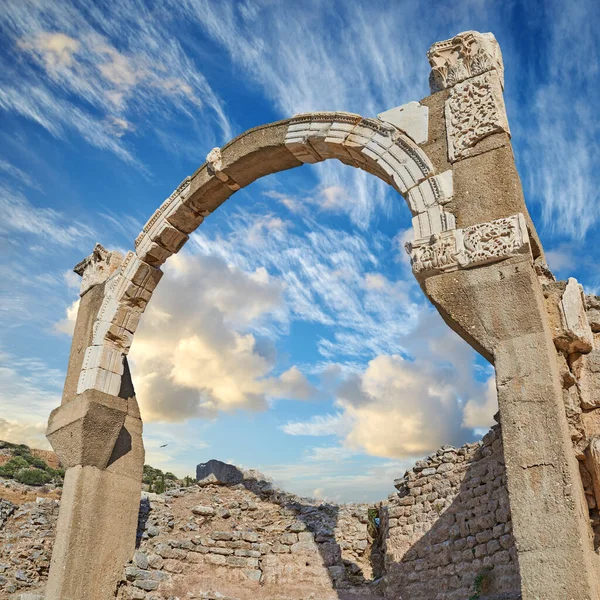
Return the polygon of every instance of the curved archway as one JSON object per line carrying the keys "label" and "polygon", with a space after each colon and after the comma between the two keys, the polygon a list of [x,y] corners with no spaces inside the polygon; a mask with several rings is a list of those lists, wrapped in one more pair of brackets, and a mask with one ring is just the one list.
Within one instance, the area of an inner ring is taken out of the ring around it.
{"label": "curved archway", "polygon": [[[442,207],[452,199],[452,171],[436,174],[428,155],[401,129],[381,119],[371,119],[345,112],[321,112],[296,115],[290,119],[248,130],[220,149],[216,148],[209,153],[206,163],[192,176],[185,179],[150,218],[135,241],[135,252],[130,252],[107,281],[104,299],[94,323],[92,344],[86,349],[77,386],[77,394],[92,388],[115,396],[119,393],[123,371],[123,355],[128,353],[142,314],[162,276],[161,265],[184,246],[193,231],[232,194],[261,177],[287,169],[335,158],[347,165],[367,171],[393,187],[405,198],[412,214],[415,239],[423,239],[455,229],[455,217]],[[427,128],[427,109],[420,114]]]}
{"label": "curved archway", "polygon": [[[192,232],[235,191],[268,174],[332,158],[375,175],[404,195],[413,216],[414,240],[407,245],[413,269],[425,294],[452,328],[496,365],[498,394],[513,530],[519,557],[523,597],[555,597],[556,590],[567,590],[575,597],[597,597],[600,586],[595,574],[597,558],[591,545],[585,498],[569,435],[559,374],[566,361],[557,357],[549,314],[542,285],[549,271],[535,258],[544,258],[525,205],[513,157],[503,99],[502,61],[494,35],[467,32],[432,46],[428,54],[433,70],[432,93],[424,107],[415,102],[383,113],[376,120],[345,112],[307,113],[247,131],[222,148],[212,150],[196,174],[185,179],[150,218],[126,257],[97,245],[93,253],[75,268],[83,277],[79,309],[62,403],[50,416],[47,436],[67,470],[63,499],[46,595],[47,600],[112,597],[122,564],[131,556],[135,537],[144,453],[141,435],[141,419],[127,367],[127,355],[142,314],[162,276],[161,265],[183,247]],[[436,166],[424,150],[428,130],[437,131]],[[580,294],[574,295],[576,320],[585,312]],[[565,490],[563,502],[548,496],[547,490]]]}

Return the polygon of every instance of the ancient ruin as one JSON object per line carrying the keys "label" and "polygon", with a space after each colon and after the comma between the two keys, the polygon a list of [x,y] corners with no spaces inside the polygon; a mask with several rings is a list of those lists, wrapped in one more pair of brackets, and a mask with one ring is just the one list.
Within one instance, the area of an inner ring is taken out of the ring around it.
{"label": "ancient ruin", "polygon": [[[369,172],[392,186],[404,197],[413,216],[414,239],[407,245],[416,279],[447,324],[495,366],[500,426],[475,451],[443,448],[397,483],[399,493],[382,507],[380,535],[386,599],[464,598],[487,577],[497,598],[594,600],[600,598],[599,559],[594,547],[600,500],[600,303],[596,297],[586,297],[577,281],[556,282],[545,264],[543,250],[526,207],[513,156],[503,96],[503,62],[494,35],[467,32],[430,47],[431,96],[386,111],[373,118],[342,112],[307,113],[249,130],[221,148],[215,148],[195,174],[185,179],[150,218],[135,242],[135,250],[123,257],[98,245],[91,256],[76,267],[84,280],[62,403],[50,416],[47,436],[67,470],[45,598],[49,600],[97,600],[127,593],[121,584],[124,566],[134,556],[143,464],[142,424],[126,359],[138,324],[162,276],[161,265],[184,245],[191,233],[234,192],[267,174],[333,158]],[[213,528],[203,541],[149,548],[155,562],[186,559],[198,569],[222,569],[219,576],[228,581],[227,566],[246,569],[245,597],[273,597],[260,593],[279,581],[285,586],[285,560],[278,556],[291,555],[296,543],[325,569],[318,583],[309,579],[299,598],[345,598],[347,593],[345,564],[327,557],[321,542],[307,523],[302,528],[288,530],[286,541]],[[161,598],[153,584],[132,585],[132,598]],[[146,575],[130,571],[126,581],[145,581]],[[289,506],[290,515],[303,515],[304,506]],[[348,558],[367,579],[374,575]],[[273,575],[275,566],[282,565],[279,579]],[[143,558],[135,568],[148,571]],[[348,517],[365,526],[361,515]]]}

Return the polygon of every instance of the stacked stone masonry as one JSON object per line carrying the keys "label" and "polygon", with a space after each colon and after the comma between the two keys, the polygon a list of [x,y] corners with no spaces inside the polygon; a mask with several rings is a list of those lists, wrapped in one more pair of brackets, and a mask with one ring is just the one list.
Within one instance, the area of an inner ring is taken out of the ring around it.
{"label": "stacked stone masonry", "polygon": [[408,598],[415,600],[465,600],[473,594],[475,578],[479,577],[484,584],[483,595],[504,594],[506,598],[520,598],[520,582],[511,524],[504,461],[499,427],[494,427],[481,442],[456,448],[445,446],[426,459],[421,461],[401,479],[397,480],[398,498],[392,499],[386,507],[387,517],[385,521],[386,599]]}
{"label": "stacked stone masonry", "polygon": [[[244,600],[259,598],[266,600],[373,600],[377,598],[422,600],[465,600],[473,594],[477,576],[483,583],[481,598],[519,599],[519,577],[511,528],[499,426],[494,428],[481,441],[456,449],[447,445],[419,463],[394,483],[398,491],[381,503],[340,505],[302,498],[279,490],[257,472],[238,483],[223,485],[208,478],[189,488],[172,489],[161,495],[143,493],[140,506],[137,549],[129,565],[125,566],[115,597],[121,600],[168,600],[188,598]],[[6,502],[6,524],[0,533],[3,542],[0,552],[0,598],[19,598],[22,593],[40,594],[42,600],[53,541],[59,502],[51,497],[16,506]]]}

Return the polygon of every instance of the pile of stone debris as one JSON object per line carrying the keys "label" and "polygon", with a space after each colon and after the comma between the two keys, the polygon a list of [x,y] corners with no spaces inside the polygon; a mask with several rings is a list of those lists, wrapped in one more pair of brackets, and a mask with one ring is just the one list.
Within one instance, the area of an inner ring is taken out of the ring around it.
{"label": "pile of stone debris", "polygon": [[21,505],[16,505],[6,500],[0,500],[0,598],[17,598],[21,600],[43,600],[42,594],[48,572],[59,505],[59,501],[49,498],[39,497],[33,502],[27,502]]}
{"label": "pile of stone debris", "polygon": [[380,582],[373,571],[371,559],[375,544],[368,527],[369,505],[336,505],[298,497],[274,488],[272,482],[258,471],[243,471],[217,460],[198,466],[198,485],[169,491],[162,495],[144,494],[138,532],[139,546],[130,565],[126,567],[118,599],[162,600],[166,598],[187,598],[233,600],[261,598],[313,598],[337,600],[345,597],[362,600],[380,597]]}
{"label": "pile of stone debris", "polygon": [[[380,573],[373,569],[373,558],[378,550],[369,521],[369,504],[336,505],[298,497],[275,488],[269,479],[257,471],[243,471],[218,461],[199,466],[197,485],[169,490],[159,495],[142,491],[139,520],[137,548],[130,564],[126,566],[116,595],[117,599],[162,600],[196,599],[211,600],[299,599],[340,600],[370,600],[381,597]],[[57,499],[40,497],[35,501],[16,505],[10,502],[0,501],[0,599],[43,600],[59,505]]]}

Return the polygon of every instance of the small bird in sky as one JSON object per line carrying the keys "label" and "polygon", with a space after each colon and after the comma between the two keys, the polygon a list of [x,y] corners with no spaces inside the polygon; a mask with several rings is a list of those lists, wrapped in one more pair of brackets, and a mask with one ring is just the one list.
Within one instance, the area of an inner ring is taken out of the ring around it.
{"label": "small bird in sky", "polygon": [[169,444],[164,444],[159,447],[162,448],[163,448],[167,446]]}

